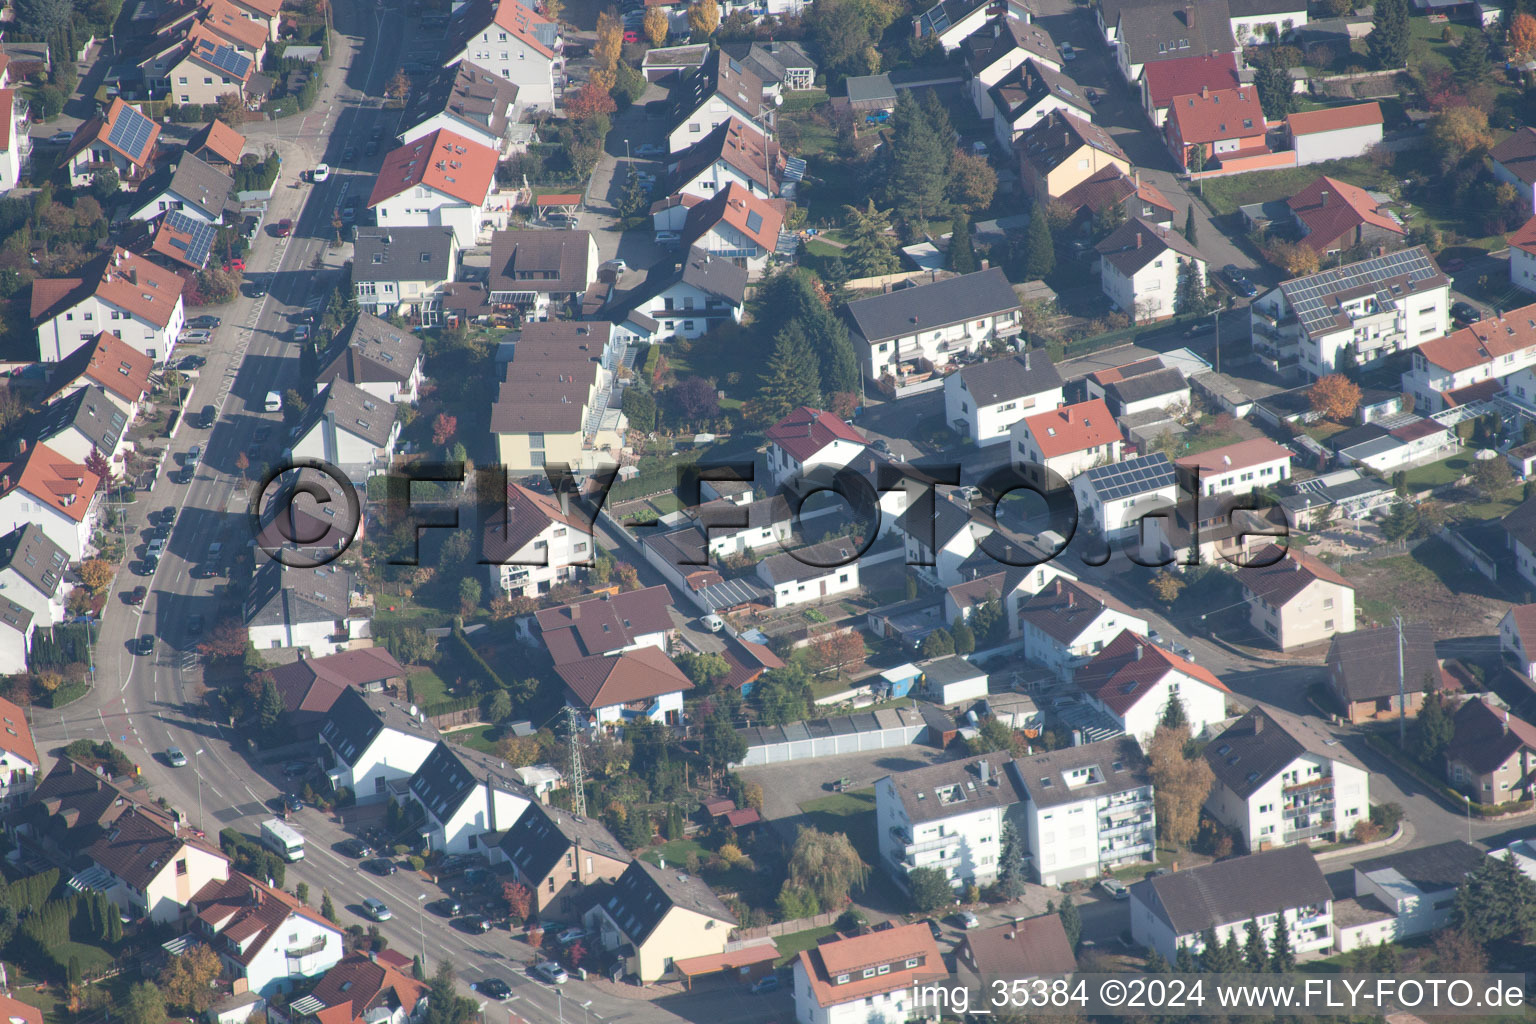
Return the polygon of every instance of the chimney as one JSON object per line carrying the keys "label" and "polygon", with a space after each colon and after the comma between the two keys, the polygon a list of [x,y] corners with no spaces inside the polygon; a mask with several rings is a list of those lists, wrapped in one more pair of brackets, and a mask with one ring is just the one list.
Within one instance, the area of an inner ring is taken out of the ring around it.
{"label": "chimney", "polygon": [[1143,236],[1142,232],[1138,230],[1135,235],[1136,241],[1136,249],[1142,248]]}
{"label": "chimney", "polygon": [[28,449],[28,441],[24,438],[19,438],[16,443],[16,448],[18,456],[26,453]]}
{"label": "chimney", "polygon": [[1143,659],[1144,649],[1142,645],[1138,644],[1135,648],[1135,660],[1139,661]]}
{"label": "chimney", "polygon": [[1201,98],[1209,98],[1210,93],[1208,84],[1203,84],[1201,88]]}
{"label": "chimney", "polygon": [[1195,23],[1195,7],[1191,4],[1185,7],[1185,20],[1187,28],[1192,28]]}
{"label": "chimney", "polygon": [[1253,719],[1253,732],[1256,735],[1262,732],[1264,719],[1263,716],[1255,715]]}
{"label": "chimney", "polygon": [[658,866],[661,870],[665,870],[666,867],[664,857],[659,855],[658,858]]}
{"label": "chimney", "polygon": [[1023,365],[1026,372],[1030,371],[1030,354],[1027,349],[1023,354]]}
{"label": "chimney", "polygon": [[1329,193],[1326,189],[1319,192],[1319,202],[1321,207],[1325,207],[1328,205]]}
{"label": "chimney", "polygon": [[1509,731],[1509,712],[1507,707],[1503,709],[1503,732],[1506,736]]}
{"label": "chimney", "polygon": [[1074,422],[1074,414],[1073,407],[1069,405],[1063,407],[1065,421],[1070,424]]}

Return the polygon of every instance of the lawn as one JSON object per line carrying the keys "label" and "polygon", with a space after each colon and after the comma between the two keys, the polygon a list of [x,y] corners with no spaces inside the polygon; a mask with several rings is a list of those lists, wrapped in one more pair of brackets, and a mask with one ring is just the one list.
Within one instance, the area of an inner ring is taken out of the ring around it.
{"label": "lawn", "polygon": [[667,842],[658,847],[648,850],[641,854],[641,858],[658,867],[663,859],[675,865],[681,865],[685,863],[689,854],[694,853],[701,861],[710,857],[710,851],[695,840],[689,839],[681,839]]}
{"label": "lawn", "polygon": [[488,754],[497,754],[497,745],[504,732],[500,725],[478,725],[465,729],[450,730],[445,734],[451,741]]}
{"label": "lawn", "polygon": [[1419,490],[1440,487],[1453,483],[1470,470],[1473,460],[1469,454],[1459,454],[1444,460],[1415,468],[1407,471],[1407,481],[1410,490]]}
{"label": "lawn", "polygon": [[781,936],[774,940],[780,956],[774,965],[779,968],[796,958],[801,951],[815,948],[820,939],[832,934],[836,929],[832,926],[823,926]]}
{"label": "lawn", "polygon": [[802,803],[800,809],[808,819],[808,824],[825,833],[844,833],[866,864],[873,866],[878,862],[879,853],[875,830],[875,799],[873,787],[831,795]]}
{"label": "lawn", "polygon": [[1205,180],[1200,187],[1205,203],[1217,214],[1232,214],[1242,205],[1288,198],[1322,175],[1337,177],[1363,188],[1380,190],[1396,180],[1391,170],[1377,165],[1365,157],[1359,157],[1278,170],[1233,175]]}
{"label": "lawn", "polygon": [[407,679],[413,700],[419,706],[429,705],[450,699],[446,684],[431,667],[418,667],[408,672]]}

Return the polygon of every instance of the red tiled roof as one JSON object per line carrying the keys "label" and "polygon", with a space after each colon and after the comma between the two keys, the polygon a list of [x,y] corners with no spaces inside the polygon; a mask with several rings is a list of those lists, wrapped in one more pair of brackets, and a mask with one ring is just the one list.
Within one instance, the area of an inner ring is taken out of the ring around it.
{"label": "red tiled roof", "polygon": [[1512,605],[1509,611],[1522,644],[1528,654],[1536,653],[1536,604]]}
{"label": "red tiled roof", "polygon": [[1168,107],[1176,96],[1200,93],[1201,88],[1218,89],[1233,89],[1240,84],[1234,54],[1229,53],[1216,56],[1193,56],[1145,64],[1143,76],[1153,108]]}
{"label": "red tiled roof", "polygon": [[[680,973],[688,976],[699,977],[729,969],[741,968],[776,960],[779,954],[776,945],[770,941],[762,944],[747,946],[721,953],[675,960],[674,965]],[[40,1017],[37,1024],[41,1024]]]}
{"label": "red tiled roof", "polygon": [[152,358],[131,347],[114,334],[102,330],[97,336],[60,362],[53,378],[61,388],[83,376],[128,402],[138,402],[148,390],[154,362]]}
{"label": "red tiled roof", "polygon": [[[812,996],[820,1006],[826,1007],[856,1002],[875,995],[902,990],[919,981],[929,980],[946,973],[927,921],[828,941],[799,954],[800,963],[809,981]],[[863,969],[889,966],[887,973],[862,978]],[[914,958],[923,962],[917,968],[904,968],[905,961]],[[834,979],[847,974],[850,980],[836,985]]]}
{"label": "red tiled roof", "polygon": [[802,464],[838,439],[864,447],[868,443],[858,431],[832,413],[802,406],[777,423],[767,431],[767,438]]}
{"label": "red tiled roof", "polygon": [[1047,459],[1123,440],[1123,436],[1102,398],[1061,407],[1025,418],[1024,422],[1043,456]]}
{"label": "red tiled roof", "polygon": [[297,915],[334,932],[339,943],[341,934],[339,928],[286,893],[264,884],[240,872],[232,872],[228,879],[210,881],[191,898],[199,919],[211,933],[242,943],[247,939],[255,938],[242,952],[226,948],[223,954],[245,965],[249,965],[290,918]]}
{"label": "red tiled roof", "polygon": [[1536,216],[1534,216],[1508,237],[1508,244],[1513,248],[1517,248],[1536,256]]}
{"label": "red tiled roof", "polygon": [[1259,437],[1214,449],[1198,454],[1181,457],[1176,460],[1176,465],[1186,468],[1198,467],[1203,471],[1218,473],[1241,469],[1294,456],[1292,451],[1267,438]]}
{"label": "red tiled roof", "polygon": [[494,23],[507,31],[545,57],[553,58],[555,54],[551,49],[538,40],[533,28],[537,24],[549,24],[548,20],[519,2],[508,2],[504,0],[497,5]]}
{"label": "red tiled roof", "polygon": [[65,458],[43,443],[33,443],[13,461],[0,464],[0,498],[19,488],[36,500],[79,522],[83,521],[91,505],[91,500],[101,479],[84,466]]}
{"label": "red tiled roof", "polygon": [[1251,87],[1241,87],[1236,89],[1219,89],[1175,96],[1169,108],[1169,116],[1176,124],[1179,137],[1184,144],[1200,144],[1232,139],[1262,138],[1266,130],[1266,123],[1256,90]]}
{"label": "red tiled roof", "polygon": [[277,17],[281,9],[281,0],[235,0],[238,5],[248,7],[269,18]]}
{"label": "red tiled roof", "polygon": [[[392,151],[386,157],[367,205],[371,208],[388,199],[417,186],[427,187],[476,207],[483,205],[493,181],[497,160],[496,151],[446,129],[441,129]],[[502,8],[522,6],[515,2],[501,4]]]}
{"label": "red tiled roof", "polygon": [[326,712],[346,688],[405,676],[405,670],[385,648],[375,647],[346,651],[317,658],[307,658],[271,669],[270,674],[289,711]]}
{"label": "red tiled roof", "polygon": [[402,1008],[410,1015],[419,1000],[427,991],[428,986],[407,976],[392,966],[375,960],[364,954],[358,953],[347,956],[329,969],[310,993],[326,1004],[327,1008],[346,1007],[351,1011],[349,1015],[338,1018],[341,1022],[362,1020],[365,1012],[381,1005],[379,999],[394,995],[391,1003]]}
{"label": "red tiled roof", "polygon": [[1289,132],[1292,136],[1341,130],[1383,123],[1383,116],[1379,105],[1376,101],[1346,106],[1292,113],[1287,116],[1286,121]]}
{"label": "red tiled roof", "polygon": [[1379,211],[1377,202],[1362,188],[1326,176],[1319,177],[1287,201],[1294,214],[1309,229],[1300,241],[1319,252],[1326,251],[1330,244],[1362,224],[1366,224],[1399,234],[1406,233],[1400,224]]}
{"label": "red tiled roof", "polygon": [[9,151],[11,144],[11,134],[14,106],[15,90],[8,89],[0,89],[0,151]]}
{"label": "red tiled roof", "polygon": [[230,43],[246,50],[254,52],[262,49],[269,40],[266,27],[246,17],[228,0],[204,0],[205,24],[216,33]]}
{"label": "red tiled roof", "polygon": [[13,1024],[44,1024],[44,1018],[41,1010],[12,997],[8,994],[0,993],[0,1015]]}
{"label": "red tiled roof", "polygon": [[146,166],[160,134],[161,126],[158,122],[151,119],[151,130],[140,151],[136,153],[130,153],[108,141],[111,134],[111,129],[122,112],[129,105],[119,96],[114,100],[105,116],[100,122],[94,140],[118,152],[131,163],[142,168]]}
{"label": "red tiled roof", "polygon": [[1133,194],[1147,203],[1164,210],[1173,211],[1174,207],[1155,185],[1127,175],[1116,166],[1111,165],[1102,169],[1069,190],[1057,200],[1076,212],[1085,207],[1097,214],[1112,203],[1122,203]]}
{"label": "red tiled roof", "polygon": [[647,646],[613,656],[596,655],[557,665],[556,670],[571,692],[587,709],[594,710],[653,698],[671,693],[693,689],[693,684],[663,651]]}
{"label": "red tiled roof", "polygon": [[1229,689],[1207,669],[1170,653],[1145,638],[1124,630],[1077,673],[1076,681],[1079,687],[1117,715],[1123,716],[1154,686],[1170,672],[1177,672],[1229,694]]}
{"label": "red tiled roof", "polygon": [[174,225],[171,218],[167,216],[162,218],[151,242],[151,250],[187,267],[197,270],[203,270],[209,258],[206,254],[202,263],[197,263],[189,259],[189,251],[193,236],[191,232],[181,231]]}
{"label": "red tiled roof", "polygon": [[231,164],[238,164],[246,141],[245,136],[220,120],[215,119],[193,137],[189,144],[189,149],[205,149]]}
{"label": "red tiled roof", "polygon": [[230,41],[208,24],[199,22],[193,26],[186,36],[188,45],[186,57],[206,69],[238,80],[243,87],[256,71],[254,60],[245,60],[243,74],[236,76],[217,62],[216,57],[222,47],[246,57],[251,55],[242,52],[240,45]]}
{"label": "red tiled roof", "polygon": [[[776,248],[780,229],[783,223],[782,205],[759,197],[735,182],[730,182],[714,199],[690,209],[682,234],[685,246],[689,245],[719,223],[726,223],[767,251],[772,253]],[[754,213],[756,227],[751,227]]]}
{"label": "red tiled roof", "polygon": [[1418,350],[1432,366],[1453,372],[1472,368],[1504,355],[1516,353],[1536,344],[1536,303],[1512,310],[1498,319],[1487,319],[1460,329],[1444,337],[1433,339],[1420,346]]}
{"label": "red tiled roof", "polygon": [[25,713],[21,707],[6,699],[0,697],[0,749],[14,754],[23,759],[36,768],[40,767],[37,751]]}

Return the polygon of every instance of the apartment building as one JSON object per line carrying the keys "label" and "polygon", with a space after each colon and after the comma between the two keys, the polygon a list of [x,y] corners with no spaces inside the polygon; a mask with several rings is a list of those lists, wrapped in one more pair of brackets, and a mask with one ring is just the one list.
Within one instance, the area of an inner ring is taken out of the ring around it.
{"label": "apartment building", "polygon": [[1106,871],[1155,857],[1156,826],[1152,784],[1146,760],[1133,739],[1117,737],[1017,759],[1010,765],[1009,775],[1022,792],[1021,833],[1030,857],[1031,874],[1039,884],[1053,886],[1068,881],[1097,878]]}
{"label": "apartment building", "polygon": [[[1012,341],[1021,331],[1018,299],[1001,268],[992,268],[940,281],[907,287],[848,303],[845,309],[853,343],[867,377],[875,381],[888,376],[899,384],[908,377],[948,365],[954,353],[972,354],[993,341]],[[919,363],[928,364],[929,370],[921,370]]]}
{"label": "apartment building", "polygon": [[1031,413],[1061,405],[1064,400],[1063,383],[1054,365],[1044,351],[1027,351],[1004,358],[966,365],[944,379],[945,419],[958,431],[979,446],[1007,443],[1012,425]]}
{"label": "apartment building", "polygon": [[903,886],[909,872],[920,867],[940,869],[957,889],[972,884],[984,886],[996,880],[1004,822],[1022,797],[1015,778],[1006,769],[1006,754],[991,753],[897,773],[880,778],[875,784],[877,837],[881,858],[880,866]]}
{"label": "apartment building", "polygon": [[1237,574],[1252,626],[1283,651],[1324,641],[1337,634],[1353,632],[1356,627],[1354,586],[1328,566],[1299,548],[1271,545],[1258,553],[1250,565],[1238,567]]}
{"label": "apartment building", "polygon": [[1402,375],[1403,391],[1414,396],[1416,410],[1429,415],[1466,402],[1469,388],[1494,380],[1506,386],[1514,399],[1528,406],[1536,406],[1536,383],[1530,371],[1536,366],[1536,304],[1530,304],[1428,340],[1413,353],[1413,367]]}

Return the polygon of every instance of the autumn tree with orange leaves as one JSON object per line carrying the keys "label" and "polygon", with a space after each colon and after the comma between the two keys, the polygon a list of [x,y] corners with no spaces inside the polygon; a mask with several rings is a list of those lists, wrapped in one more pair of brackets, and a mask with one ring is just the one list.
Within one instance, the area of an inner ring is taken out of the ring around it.
{"label": "autumn tree with orange leaves", "polygon": [[1523,12],[1515,15],[1511,22],[1509,30],[1508,50],[1511,58],[1517,60],[1536,57],[1536,17]]}
{"label": "autumn tree with orange leaves", "polygon": [[1309,399],[1313,409],[1328,419],[1342,423],[1353,417],[1362,396],[1361,388],[1342,374],[1334,373],[1319,379],[1309,391]]}

